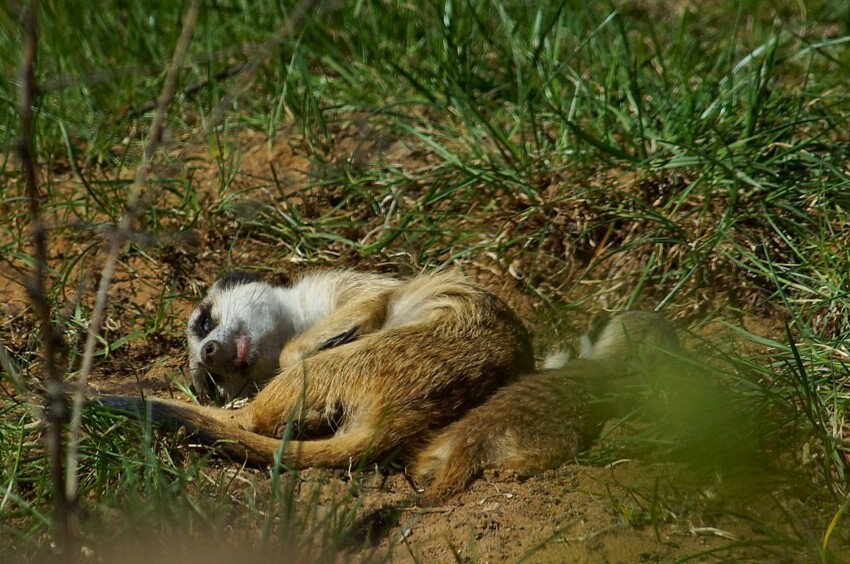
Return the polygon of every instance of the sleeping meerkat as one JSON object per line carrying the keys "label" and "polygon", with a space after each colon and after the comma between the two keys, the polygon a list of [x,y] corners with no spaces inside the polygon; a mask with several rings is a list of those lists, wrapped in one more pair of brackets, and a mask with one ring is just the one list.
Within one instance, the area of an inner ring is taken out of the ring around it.
{"label": "sleeping meerkat", "polygon": [[613,415],[603,403],[592,403],[591,397],[602,394],[618,379],[671,360],[664,351],[674,351],[678,346],[675,330],[659,315],[647,312],[625,312],[601,321],[582,339],[580,357],[572,361],[556,355],[546,370],[525,375],[501,388],[486,401],[440,432],[432,442],[418,453],[413,468],[415,478],[430,482],[423,497],[423,503],[437,502],[461,491],[486,468],[510,469],[523,474],[532,474],[560,466],[587,448],[600,432],[602,424]]}
{"label": "sleeping meerkat", "polygon": [[99,403],[140,415],[149,411],[154,424],[173,429],[183,428],[202,442],[216,445],[226,454],[255,463],[272,464],[281,448],[280,434],[291,420],[300,436],[321,438],[287,441],[282,454],[286,465],[299,468],[317,465],[344,467],[363,459],[375,459],[396,450],[411,453],[423,445],[432,432],[455,421],[521,373],[532,371],[534,360],[529,335],[520,320],[502,300],[456,273],[426,274],[404,282],[374,274],[332,271],[306,276],[290,288],[275,287],[250,276],[235,274],[219,279],[193,313],[187,326],[191,375],[197,391],[218,392],[229,400],[255,387],[260,389],[244,408],[230,410],[170,400],[115,396],[98,397]]}
{"label": "sleeping meerkat", "polygon": [[403,282],[386,276],[348,271],[339,271],[306,275],[291,287],[272,286],[255,275],[239,271],[228,273],[215,282],[205,297],[194,309],[189,319],[187,333],[189,373],[197,394],[226,401],[256,393],[274,376],[281,366],[293,365],[307,356],[379,328],[385,322],[386,308],[381,302],[390,290],[398,288]]}

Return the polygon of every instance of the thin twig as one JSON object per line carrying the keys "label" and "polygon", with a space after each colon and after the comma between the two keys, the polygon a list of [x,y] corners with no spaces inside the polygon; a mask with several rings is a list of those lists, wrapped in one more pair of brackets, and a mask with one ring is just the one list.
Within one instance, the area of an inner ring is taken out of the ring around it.
{"label": "thin twig", "polygon": [[39,190],[34,157],[33,127],[34,123],[33,107],[37,92],[35,80],[35,68],[37,60],[38,29],[37,20],[39,0],[31,0],[24,14],[23,20],[25,40],[20,71],[19,113],[21,122],[20,136],[16,144],[16,150],[24,173],[26,193],[30,215],[30,225],[34,248],[34,269],[27,283],[28,294],[39,320],[41,339],[44,349],[44,360],[47,428],[45,434],[50,466],[50,475],[54,490],[54,521],[57,550],[65,553],[71,536],[68,499],[65,495],[62,440],[64,423],[67,412],[63,390],[62,380],[56,365],[57,338],[51,319],[51,310],[45,293],[45,281],[47,266],[46,229],[42,220],[40,205],[41,195]]}
{"label": "thin twig", "polygon": [[309,12],[319,4],[321,0],[302,0],[294,9],[276,35],[261,46],[249,61],[245,65],[242,71],[238,76],[235,84],[222,98],[209,117],[205,122],[200,137],[204,138],[216,127],[235,99],[245,91],[254,79],[257,72],[277,47],[291,35],[294,30],[299,29],[304,22]]}
{"label": "thin twig", "polygon": [[125,243],[132,233],[134,223],[140,211],[142,194],[147,177],[150,161],[162,143],[164,135],[165,116],[176,88],[179,71],[191,40],[201,5],[201,0],[194,0],[184,15],[183,26],[158,102],[157,111],[147,137],[144,153],[129,193],[125,211],[117,229],[112,234],[109,251],[102,270],[91,320],[88,326],[88,333],[74,397],[67,459],[68,468],[65,491],[69,499],[75,499],[78,483],[77,471],[82,414],[88,377],[91,371],[98,334],[104,318],[108,296],[108,290],[114,276],[118,260]]}

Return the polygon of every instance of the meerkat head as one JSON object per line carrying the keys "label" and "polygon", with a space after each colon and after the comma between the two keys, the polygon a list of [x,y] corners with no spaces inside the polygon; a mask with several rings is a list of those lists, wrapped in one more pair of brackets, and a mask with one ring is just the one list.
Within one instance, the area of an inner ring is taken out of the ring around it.
{"label": "meerkat head", "polygon": [[634,364],[649,363],[662,359],[665,354],[679,349],[679,343],[674,328],[658,313],[643,311],[631,311],[620,313],[600,319],[582,339],[580,357],[588,359],[609,360]]}
{"label": "meerkat head", "polygon": [[252,274],[241,272],[231,272],[219,279],[193,311],[189,319],[187,332],[189,369],[196,392],[200,395],[228,400],[253,393],[274,375],[279,366],[279,354],[292,332],[287,312],[276,288]]}

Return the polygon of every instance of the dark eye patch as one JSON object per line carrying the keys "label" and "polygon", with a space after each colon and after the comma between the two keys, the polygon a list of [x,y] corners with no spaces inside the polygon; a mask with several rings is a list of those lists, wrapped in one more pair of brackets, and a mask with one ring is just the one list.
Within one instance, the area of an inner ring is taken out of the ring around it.
{"label": "dark eye patch", "polygon": [[204,338],[210,333],[215,326],[215,322],[212,318],[210,304],[206,303],[199,304],[199,314],[194,320],[191,329],[194,334],[199,338]]}

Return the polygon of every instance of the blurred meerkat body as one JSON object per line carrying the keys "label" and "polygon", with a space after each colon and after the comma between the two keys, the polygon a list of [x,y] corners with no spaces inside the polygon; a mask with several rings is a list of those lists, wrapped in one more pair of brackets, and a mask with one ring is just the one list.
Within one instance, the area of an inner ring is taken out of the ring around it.
{"label": "blurred meerkat body", "polygon": [[410,453],[421,447],[433,432],[453,422],[522,373],[534,369],[529,334],[514,313],[499,298],[455,273],[438,273],[401,281],[379,275],[333,271],[307,276],[290,288],[275,287],[246,275],[228,275],[217,282],[191,315],[188,328],[190,371],[197,391],[218,393],[229,400],[257,387],[259,391],[244,408],[228,410],[173,401],[114,396],[99,397],[100,403],[142,415],[148,409],[155,424],[171,428],[184,428],[203,442],[216,445],[227,454],[256,463],[273,464],[282,442],[277,438],[291,421],[300,435],[322,438],[288,441],[282,454],[285,463],[296,468],[317,465],[345,467],[363,458],[376,458],[399,449]]}
{"label": "blurred meerkat body", "polygon": [[663,360],[664,352],[677,348],[676,332],[660,315],[646,312],[625,312],[599,323],[581,341],[581,357],[569,361],[560,353],[545,365],[550,369],[526,375],[500,389],[485,402],[448,427],[417,455],[413,469],[417,478],[431,481],[424,495],[425,502],[442,500],[464,489],[485,468],[495,467],[531,474],[560,466],[588,448],[599,433],[603,423],[613,415],[610,404],[593,402],[593,398],[602,394],[618,379],[635,373],[648,363]]}

